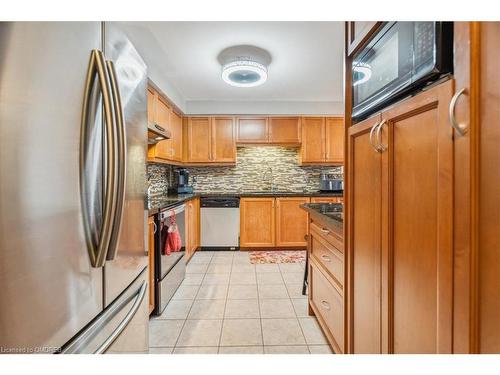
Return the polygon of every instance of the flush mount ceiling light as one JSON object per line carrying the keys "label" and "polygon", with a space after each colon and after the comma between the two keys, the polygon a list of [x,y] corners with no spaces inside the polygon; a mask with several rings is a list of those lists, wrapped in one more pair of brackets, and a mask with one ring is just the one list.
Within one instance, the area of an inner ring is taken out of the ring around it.
{"label": "flush mount ceiling light", "polygon": [[218,56],[218,60],[222,67],[222,78],[228,85],[239,87],[254,87],[262,84],[268,79],[268,66],[271,61],[271,57],[268,52],[258,47],[246,45],[239,45],[230,47],[223,50]]}

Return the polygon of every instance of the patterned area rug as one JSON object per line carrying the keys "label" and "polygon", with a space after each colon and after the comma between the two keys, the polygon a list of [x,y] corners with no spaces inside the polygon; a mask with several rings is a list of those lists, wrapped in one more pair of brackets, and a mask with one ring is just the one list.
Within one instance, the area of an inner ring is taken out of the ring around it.
{"label": "patterned area rug", "polygon": [[296,250],[280,251],[274,250],[276,251],[249,251],[250,261],[253,264],[282,263],[298,263],[305,262],[306,258],[306,250]]}

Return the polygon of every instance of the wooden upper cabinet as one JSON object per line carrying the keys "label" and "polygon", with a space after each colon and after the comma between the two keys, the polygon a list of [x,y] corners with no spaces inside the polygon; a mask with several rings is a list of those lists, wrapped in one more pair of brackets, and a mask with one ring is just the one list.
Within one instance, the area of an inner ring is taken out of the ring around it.
{"label": "wooden upper cabinet", "polygon": [[154,126],[156,122],[156,99],[157,101],[156,95],[157,97],[156,91],[155,91],[150,87],[148,87],[147,92],[147,112],[148,126]]}
{"label": "wooden upper cabinet", "polygon": [[278,144],[300,144],[301,139],[300,124],[300,117],[269,117],[269,143]]}
{"label": "wooden upper cabinet", "polygon": [[268,117],[238,117],[237,120],[237,143],[250,143],[248,144],[267,143],[268,141]]}
{"label": "wooden upper cabinet", "polygon": [[171,139],[170,143],[171,149],[171,159],[177,161],[182,161],[182,140],[183,136],[182,125],[182,116],[173,111],[172,110],[171,117],[171,128],[170,126],[171,134]]}
{"label": "wooden upper cabinet", "polygon": [[370,38],[377,29],[381,26],[383,22],[369,21],[352,21],[350,22],[346,22],[347,47],[347,51],[349,56],[356,52],[360,46],[364,45]]}
{"label": "wooden upper cabinet", "polygon": [[300,247],[307,246],[307,241],[305,237],[308,231],[308,215],[306,211],[300,208],[300,205],[310,202],[308,197],[284,197],[282,198],[276,198],[276,246],[281,246],[285,247],[289,246],[294,247]]}
{"label": "wooden upper cabinet", "polygon": [[157,91],[153,87],[149,86],[147,90],[148,116],[148,124],[155,124],[167,130],[171,133],[171,138],[148,146],[148,159],[158,161],[171,162],[175,164],[180,164],[182,160],[182,116],[174,111],[171,104]]}
{"label": "wooden upper cabinet", "polygon": [[186,162],[200,164],[234,164],[236,161],[236,150],[234,117],[188,117],[186,125]]}
{"label": "wooden upper cabinet", "polygon": [[157,124],[166,129],[171,130],[170,126],[171,122],[171,116],[172,110],[170,105],[165,99],[158,95],[157,94],[156,107],[156,120]]}
{"label": "wooden upper cabinet", "polygon": [[321,117],[304,117],[302,120],[302,135],[301,158],[301,163],[325,163],[325,118]]}
{"label": "wooden upper cabinet", "polygon": [[211,138],[212,160],[214,162],[218,162],[225,163],[230,162],[234,163],[236,160],[235,127],[233,117],[213,117],[211,127]]}
{"label": "wooden upper cabinet", "polygon": [[211,122],[209,117],[190,117],[187,122],[188,158],[187,162],[197,162],[202,163],[211,162],[212,158],[211,145],[211,132],[210,130]]}
{"label": "wooden upper cabinet", "polygon": [[337,163],[343,163],[344,159],[344,119],[339,117],[335,118],[331,117],[325,118],[325,136],[326,162]]}
{"label": "wooden upper cabinet", "polygon": [[240,203],[240,247],[275,247],[275,198],[241,198]]}

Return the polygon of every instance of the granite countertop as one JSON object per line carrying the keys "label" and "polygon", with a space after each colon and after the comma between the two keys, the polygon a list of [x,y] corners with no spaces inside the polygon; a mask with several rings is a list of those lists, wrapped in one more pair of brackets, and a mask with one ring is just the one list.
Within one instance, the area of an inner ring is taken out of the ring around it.
{"label": "granite countertop", "polygon": [[154,215],[161,209],[172,207],[197,197],[209,197],[213,196],[230,197],[280,197],[284,196],[311,197],[342,197],[344,193],[338,192],[319,192],[287,191],[250,191],[246,192],[242,191],[228,192],[213,192],[215,191],[205,192],[201,191],[190,194],[175,195],[171,194],[155,197],[148,201],[146,201],[145,208],[149,211],[149,215]]}
{"label": "granite countertop", "polygon": [[300,207],[308,212],[312,217],[316,217],[321,220],[329,224],[336,229],[338,229],[340,234],[342,234],[343,226],[343,204],[339,203],[308,203],[300,205]]}

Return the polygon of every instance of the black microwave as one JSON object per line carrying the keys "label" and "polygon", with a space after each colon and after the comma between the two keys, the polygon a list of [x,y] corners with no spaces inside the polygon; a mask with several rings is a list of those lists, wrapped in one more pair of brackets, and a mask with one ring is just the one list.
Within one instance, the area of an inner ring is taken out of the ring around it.
{"label": "black microwave", "polygon": [[421,89],[425,85],[446,74],[452,73],[453,67],[453,22],[386,22],[367,45],[353,57],[352,66],[352,117],[356,120],[364,118],[401,98]]}

